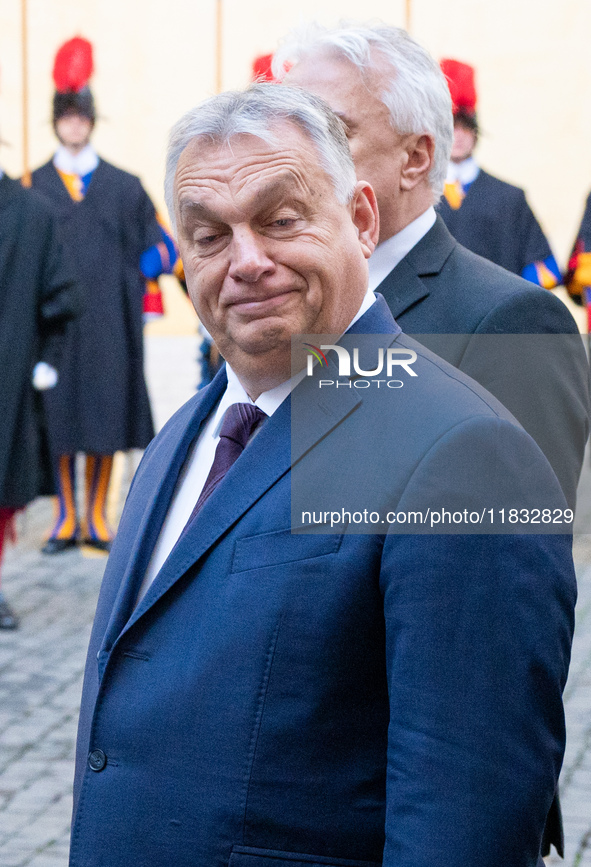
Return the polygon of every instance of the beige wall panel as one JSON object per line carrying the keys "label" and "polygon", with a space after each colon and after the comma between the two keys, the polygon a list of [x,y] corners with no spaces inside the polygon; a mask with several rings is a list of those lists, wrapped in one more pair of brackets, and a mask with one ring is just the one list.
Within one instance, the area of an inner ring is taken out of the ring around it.
{"label": "beige wall panel", "polygon": [[446,54],[476,65],[479,96],[479,116],[483,132],[478,154],[481,164],[491,172],[526,189],[529,200],[548,235],[561,264],[565,263],[581,217],[585,198],[591,187],[591,70],[588,59],[591,30],[591,4],[585,0],[498,0],[494,4],[483,0],[450,0],[441,4],[430,0],[414,0],[415,35],[437,58]]}
{"label": "beige wall panel", "polygon": [[[430,0],[413,0],[412,33],[438,58],[447,54],[472,63],[478,68],[479,112],[483,133],[478,157],[486,169],[524,188],[549,237],[563,265],[579,221],[585,197],[591,186],[591,74],[588,58],[591,29],[591,3],[584,0]],[[94,138],[97,148],[106,158],[140,175],[157,203],[162,208],[163,160],[168,129],[184,110],[215,91],[215,0],[63,0],[28,0],[31,164],[36,166],[48,158],[55,146],[50,124],[51,68],[57,46],[78,32],[94,43],[96,68],[93,87],[101,119]],[[256,54],[272,50],[287,29],[314,17],[329,24],[341,17],[377,17],[398,25],[404,24],[405,0],[299,0],[298,4],[263,0],[224,0],[224,87],[241,87],[248,82],[251,61]],[[12,175],[22,172],[21,107],[20,0],[0,0],[0,136],[11,145],[0,150],[0,161]]]}

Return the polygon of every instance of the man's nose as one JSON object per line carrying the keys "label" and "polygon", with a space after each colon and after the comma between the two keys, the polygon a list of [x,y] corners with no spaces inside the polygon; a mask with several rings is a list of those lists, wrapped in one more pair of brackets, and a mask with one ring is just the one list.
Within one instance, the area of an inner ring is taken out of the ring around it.
{"label": "man's nose", "polygon": [[266,239],[249,228],[235,231],[231,242],[229,276],[235,280],[253,283],[259,280],[263,275],[274,271],[275,263],[268,255],[265,244]]}

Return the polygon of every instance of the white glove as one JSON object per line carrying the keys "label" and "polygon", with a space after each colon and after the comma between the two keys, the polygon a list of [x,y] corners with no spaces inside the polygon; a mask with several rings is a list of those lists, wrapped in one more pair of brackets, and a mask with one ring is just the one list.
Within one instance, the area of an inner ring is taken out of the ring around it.
{"label": "white glove", "polygon": [[55,387],[58,381],[58,373],[55,368],[45,362],[38,362],[33,369],[32,380],[33,387],[40,392]]}

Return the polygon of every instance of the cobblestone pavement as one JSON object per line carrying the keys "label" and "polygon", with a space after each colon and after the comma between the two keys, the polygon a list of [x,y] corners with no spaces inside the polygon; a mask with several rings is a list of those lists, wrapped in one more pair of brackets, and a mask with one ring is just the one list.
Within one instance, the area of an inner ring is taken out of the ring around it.
{"label": "cobblestone pavement", "polygon": [[[20,542],[7,552],[3,580],[7,596],[23,620],[21,628],[13,633],[0,630],[0,867],[67,867],[75,734],[85,656],[97,595],[106,560],[101,556],[90,557],[77,550],[51,557],[38,553],[50,517],[49,500],[38,500],[20,519]],[[570,675],[565,695],[568,741],[561,786],[567,847],[565,862],[553,855],[547,863],[569,867],[591,867],[591,536],[580,536],[574,541],[579,583],[576,632]],[[164,375],[164,356],[169,348],[160,342],[149,357],[162,382],[162,390],[153,395],[160,423],[190,393],[192,376]],[[591,527],[591,472],[587,459],[580,525]],[[193,340],[173,353],[174,365],[181,372],[193,352]],[[129,464],[123,486],[124,490],[133,467]]]}
{"label": "cobblestone pavement", "polygon": [[568,681],[564,696],[567,720],[567,743],[560,785],[564,824],[566,847],[564,863],[556,854],[547,861],[552,865],[563,864],[567,867],[591,867],[591,536],[587,535],[576,540],[578,589],[579,593],[576,614],[575,638]]}
{"label": "cobblestone pavement", "polygon": [[76,550],[52,558],[39,554],[39,547],[52,514],[47,501],[39,501],[29,511],[25,523],[21,522],[21,542],[7,555],[3,581],[7,596],[22,619],[21,628],[15,633],[0,631],[0,866],[7,867],[26,865],[61,867],[67,863],[74,744],[86,646],[105,562],[105,557],[86,559]]}

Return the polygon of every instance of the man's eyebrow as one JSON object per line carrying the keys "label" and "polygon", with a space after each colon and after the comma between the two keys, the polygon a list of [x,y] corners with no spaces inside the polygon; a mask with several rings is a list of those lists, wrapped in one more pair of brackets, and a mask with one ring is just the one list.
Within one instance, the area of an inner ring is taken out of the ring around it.
{"label": "man's eyebrow", "polygon": [[180,200],[179,209],[183,223],[187,220],[197,220],[206,222],[219,221],[208,207],[200,202],[185,198]]}
{"label": "man's eyebrow", "polygon": [[299,201],[302,191],[301,186],[297,181],[293,174],[287,172],[258,191],[257,190],[256,199],[259,210],[279,202],[286,194],[293,193],[299,193],[296,197]]}
{"label": "man's eyebrow", "polygon": [[[301,194],[296,197],[299,202],[304,200],[303,192],[301,186],[291,172],[285,172],[279,177],[256,191],[253,196],[256,200],[258,210],[262,210],[278,202],[287,194],[291,192]],[[220,220],[218,215],[203,203],[189,198],[180,198],[179,207],[182,223],[195,221],[218,224]]]}

